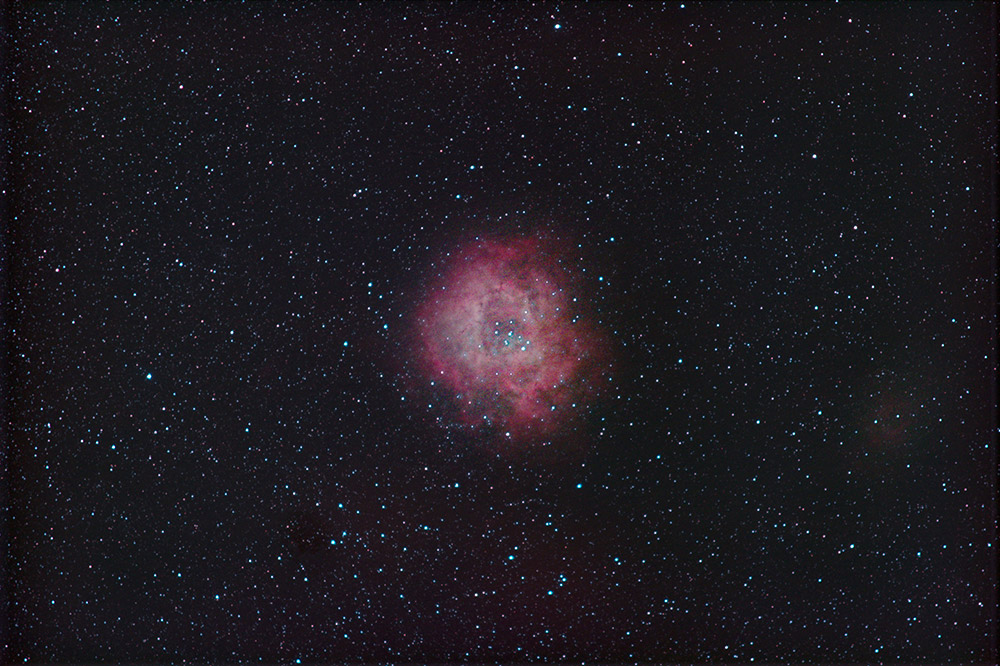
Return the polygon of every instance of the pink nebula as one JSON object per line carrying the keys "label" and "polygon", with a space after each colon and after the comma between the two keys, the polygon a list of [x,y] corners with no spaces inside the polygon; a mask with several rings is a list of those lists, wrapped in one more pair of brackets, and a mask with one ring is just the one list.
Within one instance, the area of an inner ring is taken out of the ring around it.
{"label": "pink nebula", "polygon": [[464,426],[510,442],[535,442],[562,437],[579,425],[582,416],[609,381],[611,364],[606,335],[585,315],[591,310],[573,290],[581,283],[580,275],[571,269],[565,248],[554,240],[530,236],[475,241],[452,255],[416,311],[415,328],[418,363],[423,378],[451,403],[450,417]]}

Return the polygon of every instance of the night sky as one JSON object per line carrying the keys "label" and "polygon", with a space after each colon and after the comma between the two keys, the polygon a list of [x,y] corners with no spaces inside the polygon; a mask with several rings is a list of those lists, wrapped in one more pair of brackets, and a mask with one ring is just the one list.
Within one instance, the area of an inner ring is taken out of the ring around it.
{"label": "night sky", "polygon": [[50,662],[183,661],[995,662],[996,658],[996,51],[994,3],[468,4],[11,3],[6,10],[6,117],[12,135],[5,220],[6,446],[5,660]]}

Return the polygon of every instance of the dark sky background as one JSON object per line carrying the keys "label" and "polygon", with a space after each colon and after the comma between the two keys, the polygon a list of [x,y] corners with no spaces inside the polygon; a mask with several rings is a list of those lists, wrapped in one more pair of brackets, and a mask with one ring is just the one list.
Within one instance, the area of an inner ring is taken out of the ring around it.
{"label": "dark sky background", "polygon": [[[996,651],[995,253],[996,11],[995,3],[469,4],[14,3],[6,9],[7,117],[13,132],[5,259],[8,382],[5,658],[9,662],[228,661],[994,662]],[[443,407],[404,400],[413,376],[412,314],[452,250],[482,233],[528,234],[554,228],[573,242],[592,319],[614,346],[613,391],[588,407],[574,433],[586,455],[552,463],[498,453],[450,422]]]}

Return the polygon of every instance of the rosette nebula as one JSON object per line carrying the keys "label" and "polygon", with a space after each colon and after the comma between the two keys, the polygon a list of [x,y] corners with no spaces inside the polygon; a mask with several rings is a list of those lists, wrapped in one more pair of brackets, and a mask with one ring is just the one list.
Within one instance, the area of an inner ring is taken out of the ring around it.
{"label": "rosette nebula", "polygon": [[533,236],[478,240],[451,254],[423,302],[417,306],[414,334],[422,383],[444,404],[448,425],[461,425],[498,441],[529,443],[559,440],[577,431],[588,410],[610,382],[612,364],[607,337],[596,323],[584,291],[585,283],[573,257],[554,239]]}

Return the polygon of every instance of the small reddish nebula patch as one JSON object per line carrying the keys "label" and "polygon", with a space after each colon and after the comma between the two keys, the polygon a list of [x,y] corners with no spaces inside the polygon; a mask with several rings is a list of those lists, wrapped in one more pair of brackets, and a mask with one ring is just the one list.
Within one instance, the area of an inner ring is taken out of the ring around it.
{"label": "small reddish nebula patch", "polygon": [[575,431],[592,403],[608,385],[612,362],[607,338],[587,315],[586,299],[579,293],[580,275],[573,270],[564,247],[554,240],[531,236],[474,241],[453,254],[416,311],[415,326],[417,362],[422,378],[447,404],[448,419],[501,443],[551,443]]}

